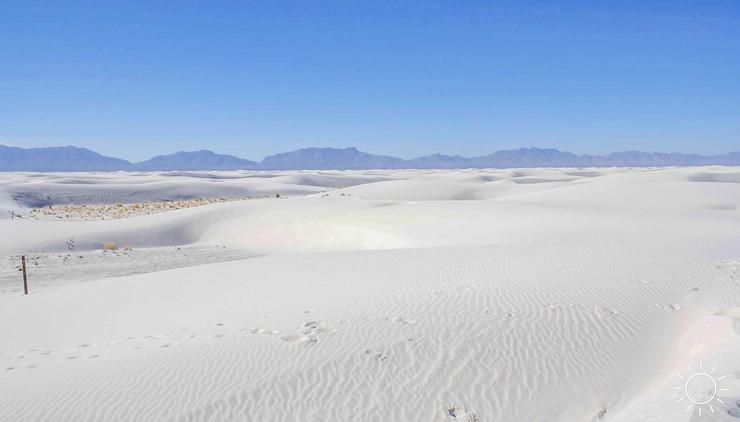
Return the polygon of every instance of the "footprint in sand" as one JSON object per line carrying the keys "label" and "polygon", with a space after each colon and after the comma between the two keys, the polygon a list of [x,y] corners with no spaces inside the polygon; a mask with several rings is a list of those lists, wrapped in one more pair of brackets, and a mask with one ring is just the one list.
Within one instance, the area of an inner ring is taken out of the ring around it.
{"label": "footprint in sand", "polygon": [[376,350],[368,349],[366,350],[365,351],[365,355],[373,357],[381,363],[385,364],[390,362],[390,358],[385,354],[383,352]]}
{"label": "footprint in sand", "polygon": [[595,308],[595,313],[600,316],[603,317],[608,317],[614,319],[616,319],[620,314],[620,312],[616,310],[604,307],[599,306]]}
{"label": "footprint in sand", "polygon": [[449,416],[457,420],[468,422],[478,422],[479,420],[476,414],[472,412],[468,412],[466,409],[448,405],[446,409],[448,416]]}
{"label": "footprint in sand", "polygon": [[386,318],[386,320],[393,322],[394,322],[405,325],[411,324],[415,324],[417,322],[414,320],[410,319],[408,320],[401,317],[395,316],[394,317]]}
{"label": "footprint in sand", "polygon": [[673,303],[675,304],[668,304],[664,305],[664,310],[670,311],[677,312],[683,309],[681,305],[679,304]]}
{"label": "footprint in sand", "polygon": [[320,337],[326,334],[332,334],[338,331],[336,330],[332,330],[322,327],[322,323],[319,321],[308,321],[300,328],[301,334],[291,335],[281,337],[282,340],[291,343],[302,343],[311,344],[319,342]]}

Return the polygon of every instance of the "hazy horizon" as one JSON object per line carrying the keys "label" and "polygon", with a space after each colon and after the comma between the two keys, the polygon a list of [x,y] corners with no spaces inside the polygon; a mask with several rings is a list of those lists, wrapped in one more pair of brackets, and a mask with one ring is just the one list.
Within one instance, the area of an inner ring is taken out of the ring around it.
{"label": "hazy horizon", "polygon": [[251,161],[259,162],[268,157],[280,154],[295,152],[300,150],[315,149],[337,150],[350,149],[355,149],[361,152],[376,156],[384,156],[406,160],[411,160],[436,155],[463,157],[467,159],[490,155],[497,152],[523,150],[554,150],[565,153],[570,153],[580,156],[605,156],[610,154],[619,153],[637,152],[642,153],[696,155],[710,157],[740,152],[740,147],[715,154],[704,154],[688,151],[665,151],[643,150],[617,150],[606,152],[602,154],[591,154],[554,147],[546,148],[532,145],[493,150],[479,155],[467,155],[438,151],[422,155],[414,155],[406,157],[380,153],[375,151],[362,149],[352,145],[331,147],[306,146],[287,151],[276,151],[260,157],[243,156],[229,151],[204,148],[189,150],[174,150],[160,154],[152,155],[140,160],[130,160],[125,157],[105,154],[93,148],[83,147],[76,145],[25,146],[5,144],[0,142],[0,146],[29,149],[60,148],[68,147],[79,148],[84,148],[107,157],[122,159],[134,163],[142,162],[160,156],[167,156],[182,153],[193,153],[207,151],[220,155],[228,155]]}

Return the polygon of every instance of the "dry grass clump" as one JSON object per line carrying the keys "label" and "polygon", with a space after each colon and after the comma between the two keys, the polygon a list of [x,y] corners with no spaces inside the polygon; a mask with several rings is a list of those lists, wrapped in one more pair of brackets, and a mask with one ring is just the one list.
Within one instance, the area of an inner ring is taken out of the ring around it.
{"label": "dry grass clump", "polygon": [[234,198],[202,198],[175,200],[149,201],[137,203],[95,204],[77,204],[56,205],[52,208],[37,208],[30,211],[31,218],[44,218],[86,220],[96,220],[117,219],[159,213],[174,210],[202,206],[216,203],[246,200],[250,197],[236,197]]}
{"label": "dry grass clump", "polygon": [[106,242],[104,243],[103,244],[103,250],[107,250],[112,251],[119,249],[118,248],[116,244],[112,242]]}

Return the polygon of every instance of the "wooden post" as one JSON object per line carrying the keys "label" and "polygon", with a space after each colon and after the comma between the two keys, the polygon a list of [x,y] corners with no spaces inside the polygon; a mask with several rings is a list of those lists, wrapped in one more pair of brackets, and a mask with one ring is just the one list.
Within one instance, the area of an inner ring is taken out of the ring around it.
{"label": "wooden post", "polygon": [[27,273],[26,268],[26,259],[24,255],[20,258],[22,258],[22,270],[23,274],[24,290],[25,295],[28,295]]}

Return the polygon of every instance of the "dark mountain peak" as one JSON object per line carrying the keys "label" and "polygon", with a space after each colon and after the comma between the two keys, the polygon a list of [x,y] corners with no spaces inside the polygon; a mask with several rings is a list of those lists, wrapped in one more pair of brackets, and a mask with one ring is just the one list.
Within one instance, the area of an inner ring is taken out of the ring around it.
{"label": "dark mountain peak", "polygon": [[508,150],[503,150],[481,157],[476,157],[470,160],[478,167],[491,167],[496,168],[519,167],[539,167],[562,166],[575,166],[579,164],[579,156],[568,152],[564,152],[556,149],[550,148],[545,149],[541,148],[530,147]]}
{"label": "dark mountain peak", "polygon": [[404,160],[393,157],[368,154],[353,147],[343,148],[314,148],[301,149],[289,152],[281,153],[265,157],[260,164],[260,168],[273,170],[288,169],[353,169],[398,168],[403,166]]}
{"label": "dark mountain peak", "polygon": [[218,154],[208,150],[200,150],[198,151],[180,151],[172,154],[156,156],[146,161],[138,163],[134,165],[137,170],[170,171],[179,170],[229,170],[250,169],[255,167],[257,163],[231,155]]}
{"label": "dark mountain peak", "polygon": [[23,148],[0,145],[0,171],[113,171],[130,169],[131,164],[127,161],[116,158],[104,156],[88,149],[71,146],[36,148]]}

